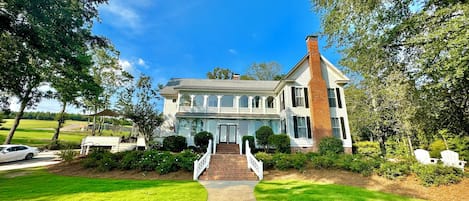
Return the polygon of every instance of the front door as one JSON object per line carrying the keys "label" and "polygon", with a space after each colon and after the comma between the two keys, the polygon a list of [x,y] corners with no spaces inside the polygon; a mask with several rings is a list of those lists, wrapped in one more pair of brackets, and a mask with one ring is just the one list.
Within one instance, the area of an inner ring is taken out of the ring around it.
{"label": "front door", "polygon": [[235,125],[219,125],[219,143],[235,144],[236,143],[237,133],[237,126]]}

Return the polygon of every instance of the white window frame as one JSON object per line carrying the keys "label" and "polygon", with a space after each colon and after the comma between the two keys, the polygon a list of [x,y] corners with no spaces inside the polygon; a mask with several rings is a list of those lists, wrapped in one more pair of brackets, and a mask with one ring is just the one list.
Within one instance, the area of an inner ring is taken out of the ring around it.
{"label": "white window frame", "polygon": [[295,103],[296,107],[305,107],[305,100],[304,87],[295,87]]}
{"label": "white window frame", "polygon": [[[338,117],[331,117],[331,122],[332,132],[333,136],[337,138],[342,139],[342,129],[340,121],[340,118]],[[336,122],[336,126],[335,124]],[[338,130],[338,134],[337,132]]]}
{"label": "white window frame", "polygon": [[[294,129],[297,129],[298,138],[308,138],[308,130],[307,117],[303,116],[299,116],[295,117],[297,118],[297,128]],[[300,132],[300,129],[304,129],[304,133]],[[303,125],[300,126],[300,122],[303,122]]]}

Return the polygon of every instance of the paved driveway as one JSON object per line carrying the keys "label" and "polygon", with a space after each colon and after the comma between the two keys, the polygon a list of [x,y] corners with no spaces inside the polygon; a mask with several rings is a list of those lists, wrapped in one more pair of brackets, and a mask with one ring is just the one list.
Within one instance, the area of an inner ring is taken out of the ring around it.
{"label": "paved driveway", "polygon": [[60,161],[56,154],[59,151],[43,151],[45,152],[41,152],[31,160],[26,160],[16,161],[4,163],[0,163],[0,171],[11,170],[16,169],[20,169],[34,167],[46,166],[49,165],[59,163]]}

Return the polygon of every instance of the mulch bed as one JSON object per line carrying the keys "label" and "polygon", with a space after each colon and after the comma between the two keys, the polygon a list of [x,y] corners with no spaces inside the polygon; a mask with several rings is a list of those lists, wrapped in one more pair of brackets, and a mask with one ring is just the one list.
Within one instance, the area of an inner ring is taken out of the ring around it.
{"label": "mulch bed", "polygon": [[[338,170],[324,170],[308,169],[302,172],[295,170],[283,171],[273,170],[264,172],[264,180],[276,180],[280,179],[287,180],[310,180],[325,183],[337,184],[360,187],[372,190],[397,194],[420,199],[444,201],[453,201],[469,200],[469,177],[457,184],[447,185],[436,187],[426,187],[421,185],[415,176],[410,176],[402,179],[394,180],[389,180],[375,175],[367,177],[354,173]],[[48,171],[55,174],[69,176],[76,176],[98,178],[128,179],[149,180],[192,180],[192,173],[184,171],[173,172],[165,175],[160,175],[154,171],[148,172],[141,172],[133,170],[126,171],[116,170],[108,172],[99,172],[95,170],[83,168],[78,160],[69,164],[61,163],[54,165],[48,167]]]}

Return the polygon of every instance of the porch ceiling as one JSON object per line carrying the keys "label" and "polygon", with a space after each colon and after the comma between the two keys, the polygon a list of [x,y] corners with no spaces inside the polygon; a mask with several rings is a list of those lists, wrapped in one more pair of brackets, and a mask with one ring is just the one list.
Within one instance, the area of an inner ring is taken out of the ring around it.
{"label": "porch ceiling", "polygon": [[179,112],[175,114],[177,118],[198,118],[219,119],[272,119],[279,120],[280,116],[277,114],[244,114],[224,113],[195,113]]}

